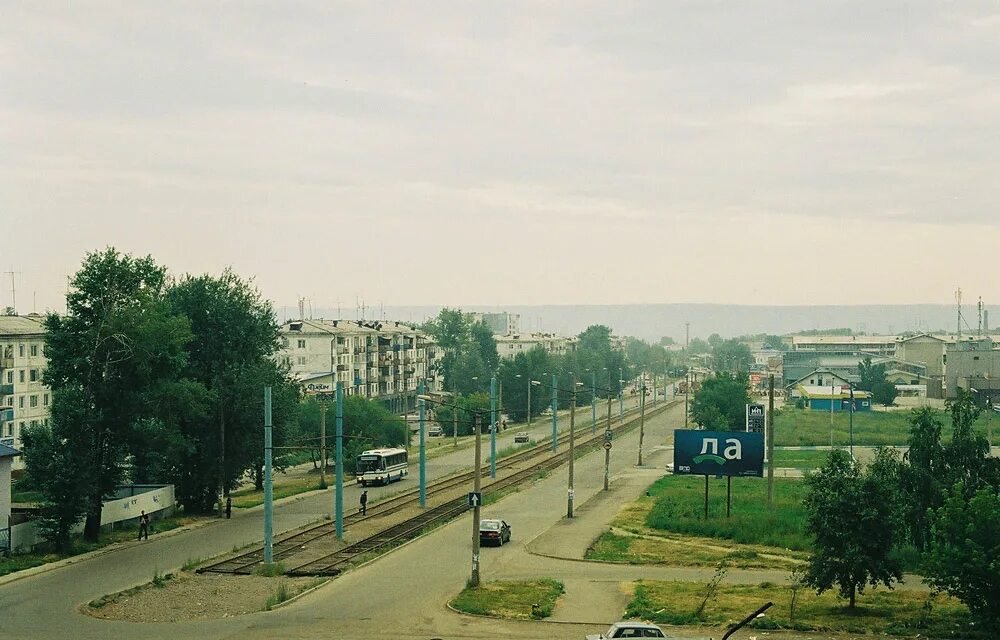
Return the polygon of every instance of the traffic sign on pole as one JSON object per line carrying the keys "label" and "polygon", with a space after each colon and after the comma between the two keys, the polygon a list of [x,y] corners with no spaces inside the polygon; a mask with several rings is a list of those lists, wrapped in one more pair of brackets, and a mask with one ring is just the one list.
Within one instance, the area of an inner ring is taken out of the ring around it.
{"label": "traffic sign on pole", "polygon": [[474,507],[482,505],[482,492],[468,492],[468,507]]}
{"label": "traffic sign on pole", "polygon": [[612,444],[610,441],[606,441],[603,446],[605,448],[603,449],[609,450],[612,448]]}

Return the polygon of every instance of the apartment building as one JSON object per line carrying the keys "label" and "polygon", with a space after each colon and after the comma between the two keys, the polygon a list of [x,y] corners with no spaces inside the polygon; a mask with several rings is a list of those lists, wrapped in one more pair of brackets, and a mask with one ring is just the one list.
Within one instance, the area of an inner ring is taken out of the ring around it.
{"label": "apartment building", "polygon": [[[45,331],[41,316],[32,314],[27,316],[0,316],[0,443],[23,451],[21,439],[26,427],[49,423],[52,393],[42,382],[46,361],[44,354]],[[17,456],[13,461],[13,470],[23,468],[23,458]]]}
{"label": "apartment building", "polygon": [[467,314],[471,321],[475,323],[482,322],[486,323],[494,335],[510,335],[520,332],[520,315],[506,312],[498,312],[494,313],[484,312],[472,312]]}
{"label": "apartment building", "polygon": [[546,333],[531,333],[525,334],[515,333],[510,335],[496,336],[496,340],[499,356],[503,359],[512,359],[519,353],[526,353],[536,347],[540,347],[553,354],[561,355],[576,350],[577,337],[567,337]]}
{"label": "apartment building", "polygon": [[428,334],[403,323],[390,321],[380,322],[309,319],[288,321],[281,326],[282,348],[279,356],[307,394],[326,393],[333,391],[337,382],[343,383],[344,393],[395,402],[399,407],[412,406],[421,378],[429,391],[437,389],[437,369],[438,351]]}
{"label": "apartment building", "polygon": [[792,336],[792,350],[839,352],[855,351],[874,356],[883,356],[892,357],[896,355],[898,339],[896,336]]}

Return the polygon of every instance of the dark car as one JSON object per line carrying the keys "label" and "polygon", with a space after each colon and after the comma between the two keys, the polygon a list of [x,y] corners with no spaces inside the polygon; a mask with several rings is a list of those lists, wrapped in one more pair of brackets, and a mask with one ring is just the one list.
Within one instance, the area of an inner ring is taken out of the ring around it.
{"label": "dark car", "polygon": [[485,519],[480,522],[480,545],[494,544],[501,547],[505,542],[509,542],[511,538],[511,528],[505,521],[498,519]]}

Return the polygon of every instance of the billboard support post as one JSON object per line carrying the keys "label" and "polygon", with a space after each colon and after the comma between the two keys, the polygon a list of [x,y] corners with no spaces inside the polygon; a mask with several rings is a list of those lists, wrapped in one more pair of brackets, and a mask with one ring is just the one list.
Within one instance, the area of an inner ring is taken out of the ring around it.
{"label": "billboard support post", "polygon": [[709,492],[709,476],[705,474],[704,505],[704,519],[707,520],[708,518],[708,512],[709,504],[708,506]]}
{"label": "billboard support post", "polygon": [[732,476],[727,476],[727,519],[731,517],[732,493],[731,489],[732,487]]}

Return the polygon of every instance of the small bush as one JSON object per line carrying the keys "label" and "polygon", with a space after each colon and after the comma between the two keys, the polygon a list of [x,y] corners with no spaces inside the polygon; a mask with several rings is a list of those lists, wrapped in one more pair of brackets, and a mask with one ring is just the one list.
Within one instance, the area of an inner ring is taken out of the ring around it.
{"label": "small bush", "polygon": [[276,590],[267,599],[265,605],[265,610],[270,611],[276,606],[290,599],[292,595],[286,582],[280,582]]}
{"label": "small bush", "polygon": [[253,571],[253,575],[264,577],[274,577],[283,576],[285,571],[282,563],[279,562],[275,563],[263,563],[257,566]]}

